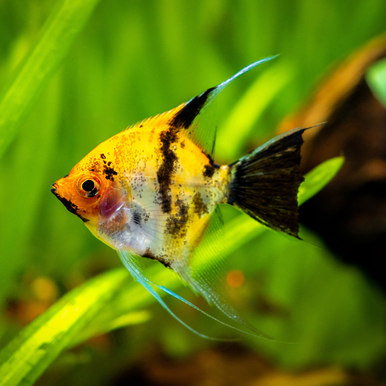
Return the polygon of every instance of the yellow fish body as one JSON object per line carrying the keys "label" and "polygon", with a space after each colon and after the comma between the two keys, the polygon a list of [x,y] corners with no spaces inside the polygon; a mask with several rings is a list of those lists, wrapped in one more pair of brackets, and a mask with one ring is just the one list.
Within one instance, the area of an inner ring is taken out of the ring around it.
{"label": "yellow fish body", "polygon": [[[139,257],[152,258],[172,269],[197,292],[201,293],[209,302],[213,303],[232,319],[247,325],[216,292],[209,278],[204,275],[195,278],[190,269],[190,262],[219,204],[230,204],[242,210],[258,221],[271,228],[298,237],[297,191],[302,179],[299,168],[303,129],[295,129],[277,137],[230,165],[217,166],[212,159],[214,138],[198,138],[200,115],[221,90],[237,77],[270,58],[266,58],[247,67],[216,87],[211,88],[187,102],[167,112],[146,120],[112,137],[99,145],[77,164],[68,175],[54,183],[52,191],[68,210],[81,218],[92,233],[103,242],[117,250],[123,262],[137,281],[144,285],[170,313],[179,320],[168,308],[151,286],[152,282],[145,277],[139,265]],[[163,287],[157,287],[197,308],[190,303]]]}

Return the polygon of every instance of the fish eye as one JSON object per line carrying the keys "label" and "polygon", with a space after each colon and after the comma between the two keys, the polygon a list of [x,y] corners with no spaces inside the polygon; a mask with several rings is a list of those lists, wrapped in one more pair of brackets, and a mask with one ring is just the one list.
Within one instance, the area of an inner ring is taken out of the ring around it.
{"label": "fish eye", "polygon": [[93,180],[89,179],[85,181],[82,184],[82,189],[87,192],[91,192],[95,187],[95,184]]}
{"label": "fish eye", "polygon": [[83,177],[78,180],[77,187],[78,193],[82,196],[86,198],[89,198],[94,197],[99,193],[100,187],[100,182],[96,177],[87,175]]}

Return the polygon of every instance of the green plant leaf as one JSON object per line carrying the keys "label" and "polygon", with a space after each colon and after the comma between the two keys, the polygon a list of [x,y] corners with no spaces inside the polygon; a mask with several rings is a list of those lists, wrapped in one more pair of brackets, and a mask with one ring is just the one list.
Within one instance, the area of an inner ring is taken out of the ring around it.
{"label": "green plant leaf", "polygon": [[[93,329],[89,327],[82,333],[76,336],[76,337],[71,343],[71,347],[86,340],[93,336],[99,335],[103,332],[108,332],[120,328],[132,325],[143,323],[149,320],[151,316],[150,311],[143,310],[137,311],[129,312],[123,315],[113,318],[107,318],[105,313],[103,316],[104,323],[103,325],[99,319],[97,323],[92,323]],[[133,285],[132,281],[130,285]]]}
{"label": "green plant leaf", "polygon": [[129,278],[129,274],[122,269],[118,269],[107,273],[91,280],[68,293],[47,311],[36,319],[28,326],[6,347],[0,353],[0,386],[32,385],[48,366],[69,344],[72,340],[95,316],[99,312],[111,302],[116,293]]}
{"label": "green plant leaf", "polygon": [[320,191],[331,179],[335,176],[342,166],[344,162],[344,157],[336,157],[328,160],[321,164],[316,167],[306,175],[305,180],[301,185],[299,189],[298,198],[299,206],[305,202]]}
{"label": "green plant leaf", "polygon": [[68,52],[74,40],[82,29],[99,0],[60,0],[45,24],[36,43],[16,72],[13,78],[0,97],[0,157],[14,138],[37,97],[57,69]]}
{"label": "green plant leaf", "polygon": [[385,59],[378,62],[369,69],[366,75],[366,78],[372,90],[378,98],[383,104],[386,108],[386,61]]}

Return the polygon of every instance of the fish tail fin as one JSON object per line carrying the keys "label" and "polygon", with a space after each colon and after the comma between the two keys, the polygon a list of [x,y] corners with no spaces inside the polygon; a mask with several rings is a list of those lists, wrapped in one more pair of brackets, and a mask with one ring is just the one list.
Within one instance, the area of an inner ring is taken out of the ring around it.
{"label": "fish tail fin", "polygon": [[298,209],[297,196],[299,186],[304,179],[299,168],[301,158],[300,151],[303,141],[302,134],[307,129],[297,128],[278,136],[243,157],[231,165],[231,179],[228,203],[240,209],[262,224],[277,231],[284,232],[299,239]]}

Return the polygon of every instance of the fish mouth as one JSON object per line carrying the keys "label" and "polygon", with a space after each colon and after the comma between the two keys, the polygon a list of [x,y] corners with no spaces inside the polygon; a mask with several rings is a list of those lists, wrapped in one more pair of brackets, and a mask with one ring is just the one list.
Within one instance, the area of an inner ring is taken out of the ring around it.
{"label": "fish mouth", "polygon": [[59,195],[56,191],[57,191],[58,187],[57,183],[53,183],[55,184],[52,184],[52,188],[50,189],[53,194],[60,200],[60,196]]}
{"label": "fish mouth", "polygon": [[58,190],[58,186],[55,182],[52,186],[51,191],[59,200],[60,201],[61,201],[68,211],[74,214],[80,218],[83,222],[88,222],[89,220],[81,216],[78,212],[78,206],[69,200],[61,196],[57,191]]}

